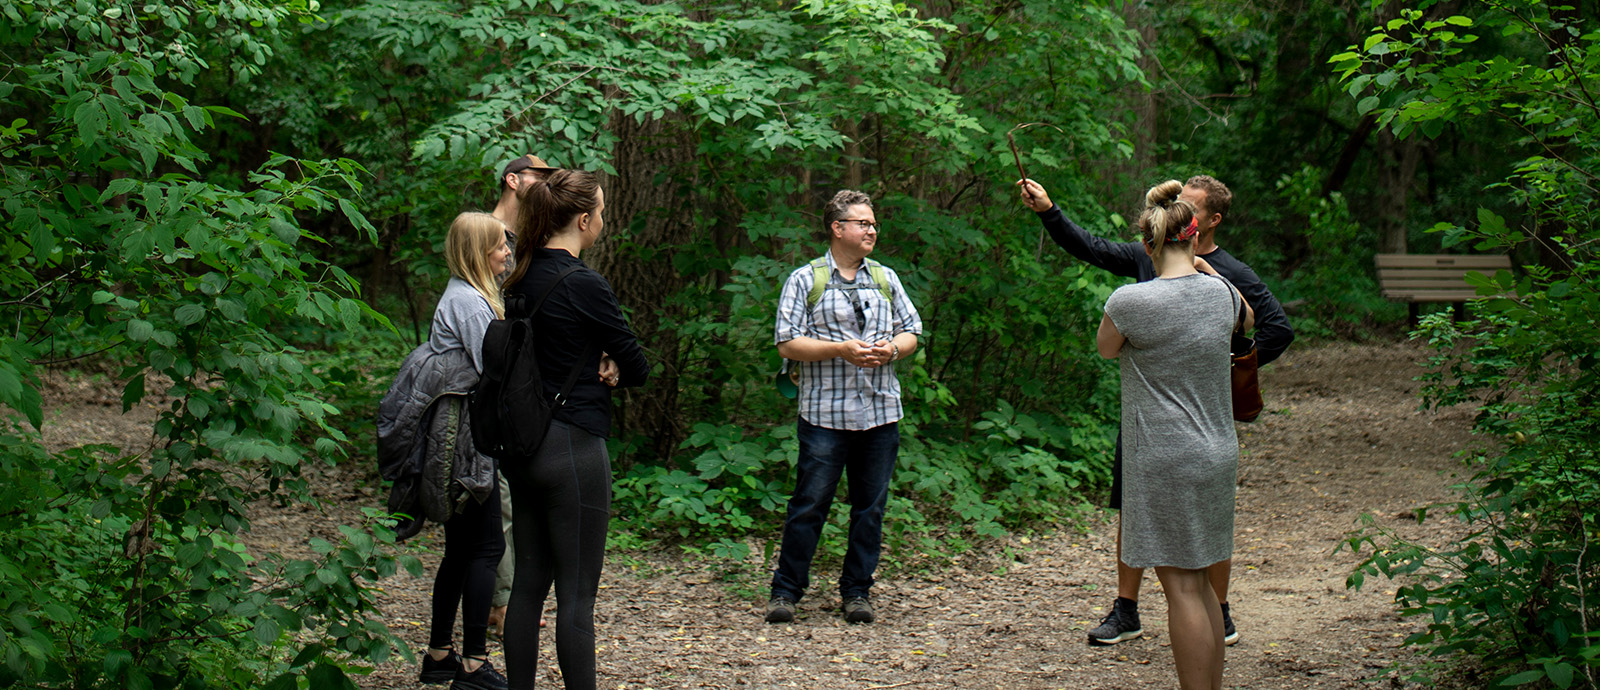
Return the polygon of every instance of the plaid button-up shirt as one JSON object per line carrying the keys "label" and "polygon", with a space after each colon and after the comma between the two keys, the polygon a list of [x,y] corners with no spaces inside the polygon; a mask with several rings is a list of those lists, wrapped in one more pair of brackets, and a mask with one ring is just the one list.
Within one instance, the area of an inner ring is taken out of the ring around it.
{"label": "plaid button-up shirt", "polygon": [[[807,310],[806,299],[813,286],[813,270],[809,264],[796,269],[785,282],[778,306],[774,343],[781,343],[803,336],[834,342],[856,339],[870,343],[889,340],[899,333],[922,334],[922,322],[894,270],[884,267],[892,298],[885,299],[864,264],[851,282],[842,279],[830,250],[824,257],[831,270],[829,282],[816,306]],[[904,416],[899,385],[893,363],[874,368],[859,368],[841,357],[828,360],[788,364],[800,368],[799,413],[807,422],[825,428],[840,430],[864,430],[897,421]]]}

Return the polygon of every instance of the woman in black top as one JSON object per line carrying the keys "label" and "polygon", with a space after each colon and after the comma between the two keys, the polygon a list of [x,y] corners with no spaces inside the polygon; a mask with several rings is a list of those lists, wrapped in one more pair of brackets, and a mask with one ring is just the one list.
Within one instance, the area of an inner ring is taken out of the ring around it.
{"label": "woman in black top", "polygon": [[[553,581],[557,596],[556,637],[558,660],[568,690],[591,690],[596,687],[593,611],[603,562],[610,511],[611,474],[606,442],[610,427],[610,387],[643,385],[650,367],[607,280],[578,260],[580,253],[594,244],[603,230],[604,193],[593,174],[561,169],[520,191],[515,269],[506,281],[506,296],[520,295],[530,307],[563,269],[582,266],[556,286],[532,321],[543,338],[538,354],[545,394],[553,399],[575,366],[582,372],[564,404],[555,408],[550,430],[534,456],[501,464],[512,494],[515,572],[505,637],[507,671],[511,688],[533,688],[536,675],[540,614]],[[600,363],[603,355],[615,362],[602,379]]]}

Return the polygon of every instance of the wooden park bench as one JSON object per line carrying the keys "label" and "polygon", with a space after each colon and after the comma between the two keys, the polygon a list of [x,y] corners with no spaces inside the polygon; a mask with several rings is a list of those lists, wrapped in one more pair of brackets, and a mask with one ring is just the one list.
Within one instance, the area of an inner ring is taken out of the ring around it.
{"label": "wooden park bench", "polygon": [[1418,304],[1423,302],[1442,303],[1453,303],[1455,319],[1459,321],[1466,317],[1466,302],[1478,296],[1475,288],[1464,280],[1469,272],[1478,272],[1489,275],[1512,266],[1509,257],[1502,255],[1442,255],[1378,254],[1375,258],[1380,288],[1385,299],[1408,302],[1410,322],[1414,327],[1418,320]]}

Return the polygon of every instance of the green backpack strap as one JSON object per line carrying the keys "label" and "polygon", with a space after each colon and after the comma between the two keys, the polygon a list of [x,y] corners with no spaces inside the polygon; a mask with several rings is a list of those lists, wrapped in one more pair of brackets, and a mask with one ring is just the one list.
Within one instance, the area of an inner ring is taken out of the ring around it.
{"label": "green backpack strap", "polygon": [[819,257],[809,263],[813,272],[813,283],[806,300],[808,310],[815,307],[819,303],[831,275],[831,269],[828,264],[825,257]]}
{"label": "green backpack strap", "polygon": [[885,300],[891,305],[891,310],[893,304],[891,287],[887,278],[887,273],[885,267],[881,264],[875,261],[868,259],[864,259],[870,275]]}
{"label": "green backpack strap", "polygon": [[[813,308],[818,304],[824,292],[831,275],[832,269],[828,264],[825,257],[819,257],[808,264],[813,270],[813,283],[806,299],[808,309]],[[870,259],[863,259],[869,274],[882,296],[892,305],[892,291],[887,276],[887,272],[883,265]]]}

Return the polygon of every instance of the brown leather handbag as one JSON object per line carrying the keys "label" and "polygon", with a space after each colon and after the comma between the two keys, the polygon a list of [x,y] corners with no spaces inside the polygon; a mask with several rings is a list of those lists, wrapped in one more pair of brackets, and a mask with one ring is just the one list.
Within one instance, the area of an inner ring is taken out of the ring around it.
{"label": "brown leather handbag", "polygon": [[[1231,336],[1230,348],[1233,418],[1240,422],[1253,422],[1262,412],[1264,405],[1259,385],[1257,350],[1254,340],[1244,335],[1245,306],[1241,295],[1237,313],[1236,324]],[[1240,294],[1230,286],[1230,292],[1235,295]]]}

